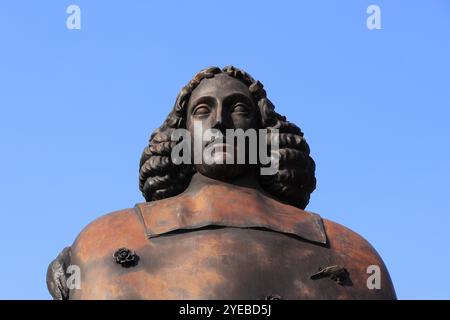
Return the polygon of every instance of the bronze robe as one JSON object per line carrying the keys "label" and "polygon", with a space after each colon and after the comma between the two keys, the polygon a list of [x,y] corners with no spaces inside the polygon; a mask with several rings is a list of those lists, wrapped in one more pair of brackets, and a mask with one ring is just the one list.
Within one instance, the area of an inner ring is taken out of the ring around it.
{"label": "bronze robe", "polygon": [[[72,247],[70,264],[79,266],[81,271],[81,288],[70,290],[69,299],[257,299],[396,299],[395,292],[389,275],[381,258],[368,242],[352,231],[336,223],[323,219],[318,215],[280,202],[258,190],[220,183],[209,185],[162,200],[139,204],[135,208],[118,211],[101,217],[87,226],[79,235]],[[122,247],[133,250],[138,257],[133,266],[125,266],[114,261],[113,254]],[[367,268],[373,264],[380,268],[381,284],[380,289],[369,289]]]}

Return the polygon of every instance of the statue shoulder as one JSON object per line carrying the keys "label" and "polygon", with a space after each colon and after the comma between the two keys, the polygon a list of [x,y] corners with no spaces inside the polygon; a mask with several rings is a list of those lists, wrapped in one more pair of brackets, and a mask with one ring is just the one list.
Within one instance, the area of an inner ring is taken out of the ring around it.
{"label": "statue shoulder", "polygon": [[[374,287],[380,286],[373,291],[380,292],[380,298],[392,299],[396,299],[395,291],[388,271],[381,257],[372,245],[363,237],[354,231],[344,226],[332,221],[322,218],[326,232],[330,249],[342,259],[345,266],[350,266],[352,272],[365,276],[359,277],[365,282],[356,284],[361,287],[367,287],[370,280]],[[380,279],[371,278],[375,273],[380,275]]]}
{"label": "statue shoulder", "polygon": [[145,241],[145,235],[144,230],[134,209],[125,209],[110,213],[100,217],[89,224],[83,229],[76,239],[72,246],[66,248],[48,265],[46,280],[49,292],[55,300],[64,300],[69,299],[70,290],[67,284],[68,267],[72,266],[85,267],[95,260],[104,258],[111,259],[113,253],[119,248],[136,245]]}
{"label": "statue shoulder", "polygon": [[325,228],[329,244],[331,249],[336,250],[343,252],[350,250],[349,252],[364,252],[365,254],[364,258],[368,259],[374,262],[378,262],[381,258],[377,252],[371,244],[363,237],[356,232],[340,224],[327,219],[322,218],[323,223]]}
{"label": "statue shoulder", "polygon": [[113,251],[123,247],[135,247],[143,244],[146,240],[144,229],[134,208],[130,208],[117,211],[101,216],[86,226],[77,237],[72,246],[72,256],[79,263],[83,265],[89,261],[99,257],[112,255]]}

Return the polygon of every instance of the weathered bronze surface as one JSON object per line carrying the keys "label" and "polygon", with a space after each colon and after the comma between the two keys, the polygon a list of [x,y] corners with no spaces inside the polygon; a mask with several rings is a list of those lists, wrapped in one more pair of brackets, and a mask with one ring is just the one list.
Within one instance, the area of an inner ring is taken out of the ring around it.
{"label": "weathered bronze surface", "polygon": [[[241,70],[231,67],[223,69],[211,68],[199,73],[180,93],[173,110],[162,127],[156,130],[142,156],[140,170],[140,187],[147,201],[132,208],[110,213],[94,221],[83,230],[72,245],[50,264],[47,276],[49,290],[55,299],[329,299],[396,299],[395,292],[389,274],[380,257],[368,242],[351,230],[304,210],[315,187],[314,162],[309,155],[309,148],[300,129],[275,112],[260,83]],[[168,140],[172,128],[192,129],[192,119],[200,119],[204,128],[280,128],[280,171],[273,177],[259,177],[255,166],[221,164],[173,165],[168,159],[173,143]],[[81,288],[67,288],[65,271],[69,264],[79,266],[81,273]],[[367,268],[372,265],[380,266],[381,289],[369,289]]]}

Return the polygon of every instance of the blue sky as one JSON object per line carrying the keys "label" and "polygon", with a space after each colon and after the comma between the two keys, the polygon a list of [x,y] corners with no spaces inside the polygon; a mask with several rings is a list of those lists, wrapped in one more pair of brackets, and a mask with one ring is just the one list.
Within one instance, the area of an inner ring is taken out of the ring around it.
{"label": "blue sky", "polygon": [[[65,245],[70,245],[84,226],[99,216],[144,201],[138,189],[138,165],[140,154],[151,132],[160,125],[171,108],[179,90],[198,70],[211,65],[235,65],[246,70],[265,85],[269,96],[278,111],[303,128],[317,166],[318,185],[308,209],[349,227],[367,238],[381,255],[390,271],[399,299],[450,299],[450,244],[449,233],[450,186],[450,89],[450,0],[383,1],[379,0],[327,1],[164,1],[36,1],[10,0],[0,2],[0,216],[0,240],[2,251],[0,299],[50,299],[45,283],[46,267]],[[381,7],[382,30],[368,30],[366,9],[371,3]],[[67,30],[66,9],[72,3],[81,7],[81,30]]]}

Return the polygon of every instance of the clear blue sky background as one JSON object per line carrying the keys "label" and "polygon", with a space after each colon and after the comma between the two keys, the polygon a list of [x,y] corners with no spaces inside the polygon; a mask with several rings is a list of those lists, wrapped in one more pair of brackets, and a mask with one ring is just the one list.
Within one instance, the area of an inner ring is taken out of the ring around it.
{"label": "clear blue sky background", "polygon": [[[121,1],[53,0],[39,1],[5,0],[0,3],[0,245],[0,299],[50,299],[45,283],[46,266],[64,246],[71,244],[83,227],[100,215],[144,201],[138,189],[138,160],[150,133],[160,125],[169,111],[180,88],[199,70],[207,66],[233,64],[246,70],[264,84],[278,111],[303,128],[317,164],[318,185],[308,209],[347,226],[364,236],[379,252],[389,268],[399,299],[450,299],[450,214],[450,125],[450,0],[260,1]],[[366,26],[366,8],[371,4],[380,5],[382,13],[382,30],[369,31]],[[81,6],[81,30],[67,30],[66,9],[71,3]]]}

